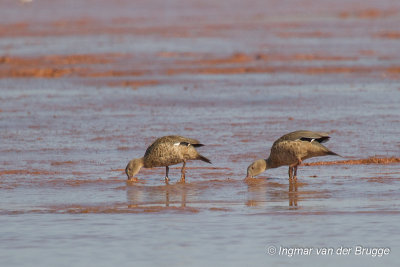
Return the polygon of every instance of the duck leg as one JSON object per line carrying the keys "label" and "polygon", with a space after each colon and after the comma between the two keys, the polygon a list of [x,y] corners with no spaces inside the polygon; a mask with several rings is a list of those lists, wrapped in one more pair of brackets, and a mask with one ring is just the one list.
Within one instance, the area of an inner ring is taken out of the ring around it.
{"label": "duck leg", "polygon": [[289,178],[289,180],[291,180],[293,175],[293,167],[289,166],[288,172]]}
{"label": "duck leg", "polygon": [[167,166],[166,165],[166,170],[165,183],[168,184],[169,180],[170,180],[168,176],[169,171],[169,167]]}
{"label": "duck leg", "polygon": [[183,160],[183,165],[181,171],[181,178],[180,182],[183,183],[185,183],[185,172],[186,160]]}
{"label": "duck leg", "polygon": [[298,159],[298,163],[293,167],[294,169],[293,179],[297,181],[297,170],[298,166],[302,163],[302,160],[300,159]]}

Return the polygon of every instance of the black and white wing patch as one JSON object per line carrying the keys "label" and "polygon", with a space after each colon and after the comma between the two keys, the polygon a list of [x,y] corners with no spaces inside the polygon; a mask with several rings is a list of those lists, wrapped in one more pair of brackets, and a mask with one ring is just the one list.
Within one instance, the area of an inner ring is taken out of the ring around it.
{"label": "black and white wing patch", "polygon": [[310,142],[317,141],[319,143],[323,143],[328,141],[330,137],[328,136],[322,136],[324,137],[316,138],[312,138],[302,137],[298,139],[298,140]]}
{"label": "black and white wing patch", "polygon": [[178,146],[180,145],[184,146],[188,146],[192,145],[194,147],[201,147],[205,145],[201,144],[191,144],[187,142],[178,142],[173,144],[175,145],[173,146]]}
{"label": "black and white wing patch", "polygon": [[178,142],[173,144],[175,145],[173,146],[181,146],[179,145],[184,146],[190,146],[190,143],[186,142]]}

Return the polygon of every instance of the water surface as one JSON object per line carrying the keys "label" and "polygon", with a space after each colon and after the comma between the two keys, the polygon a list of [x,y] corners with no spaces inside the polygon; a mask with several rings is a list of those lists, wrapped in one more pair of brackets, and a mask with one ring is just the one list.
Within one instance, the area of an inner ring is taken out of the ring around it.
{"label": "water surface", "polygon": [[[394,266],[399,264],[400,173],[398,164],[341,164],[300,166],[297,184],[289,184],[286,167],[269,170],[252,181],[244,181],[247,166],[255,159],[267,157],[273,141],[288,132],[300,129],[330,132],[331,140],[325,145],[345,158],[328,157],[308,160],[308,162],[378,158],[399,158],[400,111],[399,30],[400,5],[391,1],[364,1],[362,7],[355,1],[262,1],[215,3],[211,1],[177,1],[120,2],[111,5],[106,1],[70,1],[68,5],[59,1],[34,1],[30,4],[0,3],[0,140],[0,224],[0,266],[111,266],[203,266],[207,264],[239,266],[285,266],[289,264],[309,265]],[[212,160],[213,166],[196,161],[188,164],[186,184],[177,184],[180,173],[179,164],[170,169],[171,185],[163,184],[164,168],[140,170],[138,183],[126,183],[124,168],[130,159],[142,156],[147,148],[158,136],[178,134],[196,138],[205,144],[199,151]],[[315,249],[313,255],[269,255],[268,250],[272,245],[277,249],[306,247]],[[385,256],[355,255],[356,246],[367,248],[390,248],[390,254]],[[334,255],[316,255],[317,248],[334,248]],[[339,247],[353,248],[351,255],[336,255]]]}

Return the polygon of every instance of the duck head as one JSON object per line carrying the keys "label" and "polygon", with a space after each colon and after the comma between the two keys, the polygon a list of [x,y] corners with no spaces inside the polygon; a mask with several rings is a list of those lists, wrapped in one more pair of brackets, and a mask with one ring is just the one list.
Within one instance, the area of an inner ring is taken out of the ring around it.
{"label": "duck head", "polygon": [[263,172],[267,169],[268,169],[267,165],[267,161],[264,159],[260,159],[255,161],[247,167],[247,177],[245,178],[253,178]]}
{"label": "duck head", "polygon": [[125,172],[128,178],[128,180],[133,180],[134,176],[138,173],[143,166],[143,158],[139,158],[137,159],[133,159],[130,161],[129,162],[126,167]]}

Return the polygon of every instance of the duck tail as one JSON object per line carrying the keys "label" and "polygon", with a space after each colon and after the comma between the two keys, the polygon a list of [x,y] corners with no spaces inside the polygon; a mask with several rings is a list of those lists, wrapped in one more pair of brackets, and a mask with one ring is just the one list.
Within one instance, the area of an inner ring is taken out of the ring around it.
{"label": "duck tail", "polygon": [[207,158],[199,154],[197,158],[195,159],[201,160],[210,164],[212,164],[210,160]]}
{"label": "duck tail", "polygon": [[342,156],[332,151],[328,151],[327,154],[328,155],[332,155],[342,157]]}

